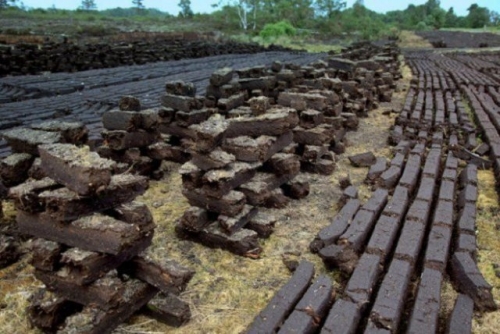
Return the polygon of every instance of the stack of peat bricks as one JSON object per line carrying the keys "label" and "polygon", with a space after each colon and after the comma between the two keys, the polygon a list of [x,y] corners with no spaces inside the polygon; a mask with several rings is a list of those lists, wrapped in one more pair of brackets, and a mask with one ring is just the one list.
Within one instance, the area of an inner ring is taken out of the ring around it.
{"label": "stack of peat bricks", "polygon": [[[492,288],[483,277],[477,266],[476,219],[476,203],[478,195],[477,168],[486,168],[488,160],[466,151],[478,147],[475,125],[469,118],[465,108],[466,102],[454,88],[456,84],[448,73],[441,71],[431,60],[414,61],[410,58],[410,66],[418,79],[414,81],[390,137],[390,142],[395,145],[393,158],[389,164],[370,156],[371,165],[367,180],[375,188],[371,198],[364,203],[357,199],[355,192],[345,198],[345,203],[330,224],[320,231],[310,245],[310,249],[321,257],[328,268],[337,269],[343,273],[346,280],[331,308],[323,295],[306,307],[296,305],[292,313],[301,312],[302,319],[293,318],[295,328],[304,328],[310,324],[311,314],[315,315],[313,328],[303,331],[310,334],[319,330],[323,333],[399,333],[435,333],[446,327],[446,333],[470,333],[474,311],[492,311],[497,309],[492,293]],[[305,285],[290,283],[285,296],[277,294],[269,306],[256,319],[253,326],[262,322],[279,324],[272,329],[286,332],[290,318],[283,322],[285,316],[279,313],[280,308],[305,290]],[[458,294],[453,310],[447,313],[442,310],[442,287],[449,278]],[[480,118],[480,104],[471,99]]]}
{"label": "stack of peat bricks", "polygon": [[151,147],[150,151],[166,160],[183,163],[190,159],[189,147],[191,147],[195,139],[195,135],[190,126],[203,122],[215,111],[211,108],[205,107],[205,101],[204,97],[196,96],[196,86],[192,83],[180,81],[166,82],[166,93],[162,96],[161,101],[162,108],[160,108],[161,122],[159,130],[162,134],[162,141]]}
{"label": "stack of peat bricks", "polygon": [[[309,184],[296,176],[300,170],[328,175],[335,170],[335,153],[343,153],[345,149],[343,139],[347,130],[355,130],[358,125],[358,117],[363,116],[379,102],[379,97],[371,92],[375,83],[386,83],[380,76],[385,73],[392,95],[393,76],[385,66],[388,56],[380,63],[370,61],[371,70],[366,69],[367,65],[340,58],[331,60],[332,66],[322,60],[304,67],[276,62],[268,69],[262,66],[237,70],[238,80],[231,68],[223,68],[213,73],[206,91],[205,108],[215,108],[210,111],[203,108],[189,84],[179,83],[177,92],[168,92],[162,99],[162,106],[171,108],[175,115],[175,119],[193,120],[177,134],[186,136],[181,143],[191,156],[191,160],[180,168],[184,188],[183,193],[192,206],[179,221],[177,231],[180,236],[200,241],[208,246],[224,248],[240,255],[255,257],[261,252],[257,237],[267,237],[272,231],[275,219],[258,215],[256,207],[261,206],[280,208],[287,205],[289,198],[299,199],[309,194]],[[165,126],[171,136],[178,127],[174,122]],[[346,77],[353,81],[343,81],[338,77]],[[186,109],[178,118],[181,106]]]}
{"label": "stack of peat bricks", "polygon": [[162,174],[159,169],[161,162],[166,157],[161,148],[161,139],[159,128],[165,118],[161,110],[153,109],[149,109],[141,110],[141,105],[139,100],[132,96],[124,96],[120,99],[118,109],[105,112],[102,117],[102,121],[104,129],[102,133],[103,141],[103,145],[96,149],[100,156],[117,162],[115,173],[121,173],[126,171],[142,175],[146,175],[156,179],[161,178]]}
{"label": "stack of peat bricks", "polygon": [[109,333],[135,312],[146,307],[156,317],[171,324],[180,324],[189,318],[189,308],[174,295],[182,291],[192,276],[193,272],[167,260],[163,260],[161,264],[155,262],[146,254],[153,237],[155,225],[148,207],[134,199],[148,188],[147,177],[129,174],[112,175],[115,162],[100,157],[86,146],[80,148],[70,144],[47,144],[39,146],[42,169],[47,177],[40,180],[30,180],[9,190],[17,210],[17,224],[22,233],[33,236],[31,264],[35,267],[35,276],[46,285],[33,295],[27,311],[31,324],[45,331],[63,333]]}
{"label": "stack of peat bricks", "polygon": [[[40,168],[40,161],[38,150],[39,145],[55,143],[69,143],[81,145],[87,142],[88,134],[87,128],[81,122],[68,122],[47,121],[26,127],[18,128],[4,131],[1,135],[11,147],[14,153],[0,160],[0,216],[2,212],[2,206],[1,201],[8,198],[8,189],[25,181],[29,178],[38,179],[45,177],[44,171]],[[4,267],[14,262],[19,258],[20,254],[19,240],[20,236],[16,228],[10,224],[5,224],[0,231],[0,268]]]}

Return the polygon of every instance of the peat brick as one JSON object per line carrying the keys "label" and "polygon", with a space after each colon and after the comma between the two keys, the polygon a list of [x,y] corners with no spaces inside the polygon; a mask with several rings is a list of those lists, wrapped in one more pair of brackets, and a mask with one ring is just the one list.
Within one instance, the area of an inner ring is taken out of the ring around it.
{"label": "peat brick", "polygon": [[401,175],[402,171],[401,167],[391,165],[388,169],[381,174],[379,180],[379,184],[380,186],[385,188],[390,189],[396,186]]}
{"label": "peat brick", "polygon": [[469,253],[465,252],[455,252],[451,259],[450,275],[460,292],[466,294],[473,299],[476,308],[481,311],[493,311],[497,309],[491,290],[493,289],[484,278]]}
{"label": "peat brick", "polygon": [[387,189],[379,188],[373,192],[372,195],[368,201],[363,205],[363,209],[374,213],[377,218],[379,214],[380,214],[387,202],[388,198],[388,193]]}
{"label": "peat brick", "polygon": [[297,174],[300,170],[300,163],[299,158],[296,154],[280,153],[276,153],[269,159],[268,164],[272,170],[276,175]]}
{"label": "peat brick", "polygon": [[195,165],[200,169],[204,171],[208,171],[214,169],[222,168],[236,161],[235,156],[231,154],[226,152],[219,148],[217,148],[211,152],[207,155],[208,154],[200,154],[196,152],[193,152],[192,157],[191,163]]}
{"label": "peat brick", "polygon": [[208,197],[204,192],[199,189],[190,190],[188,189],[183,189],[182,191],[183,195],[187,198],[189,203],[194,206],[205,208],[210,211],[216,212],[230,217],[234,217],[242,211],[246,203],[246,199],[244,194],[238,191],[231,191],[220,199]]}
{"label": "peat brick", "polygon": [[201,191],[207,196],[217,198],[221,198],[235,188],[251,180],[255,176],[256,168],[261,164],[250,164],[243,162],[235,162],[223,169],[213,169],[205,173],[202,178],[202,184]]}
{"label": "peat brick", "polygon": [[424,166],[423,173],[424,176],[428,176],[434,179],[437,179],[439,172],[440,168],[441,154],[441,150],[439,149],[431,149],[428,154],[427,157],[426,162]]}
{"label": "peat brick", "polygon": [[172,108],[181,111],[188,112],[194,109],[200,109],[203,107],[203,103],[197,98],[188,96],[179,96],[166,93],[161,98],[161,104],[163,107]]}
{"label": "peat brick", "polygon": [[118,106],[119,104],[119,109],[123,111],[140,111],[141,107],[140,100],[133,96],[128,95],[126,96],[122,96],[119,101]]}
{"label": "peat brick", "polygon": [[356,303],[361,310],[370,302],[372,292],[375,288],[375,286],[382,269],[381,265],[382,261],[379,255],[364,253],[360,258],[358,264],[350,278],[345,289],[345,294],[352,302]]}
{"label": "peat brick", "polygon": [[411,278],[412,268],[408,262],[396,259],[392,261],[388,271],[383,280],[370,314],[370,320],[376,324],[379,327],[389,330],[393,333],[397,332],[400,320],[404,307],[408,286]]}
{"label": "peat brick", "polygon": [[459,216],[458,223],[458,228],[461,233],[465,233],[474,234],[476,230],[476,203],[465,203],[465,206],[461,210]]}
{"label": "peat brick", "polygon": [[302,261],[295,271],[294,275],[292,277],[275,295],[266,307],[257,316],[249,327],[246,333],[250,334],[271,333],[277,330],[302,296],[308,287],[314,275],[314,267],[310,262]]}
{"label": "peat brick", "polygon": [[360,206],[360,201],[356,199],[352,199],[354,200],[349,200],[339,212],[333,219],[331,223],[326,227],[319,231],[317,236],[310,246],[311,251],[315,253],[324,247],[335,243],[338,239],[345,231],[349,225]]}
{"label": "peat brick", "polygon": [[436,208],[434,212],[433,223],[435,225],[442,225],[450,228],[453,226],[454,214],[454,207],[452,202],[446,201],[439,201]]}
{"label": "peat brick", "polygon": [[361,252],[366,240],[371,232],[376,219],[375,213],[361,209],[356,214],[356,215],[347,229],[344,234],[340,236],[339,240],[339,244],[346,245],[353,249],[357,252]]}
{"label": "peat brick", "polygon": [[399,185],[404,186],[408,188],[411,194],[415,188],[417,184],[420,173],[420,162],[421,158],[417,155],[411,155],[408,159],[406,166],[402,175],[399,181]]}
{"label": "peat brick", "polygon": [[459,208],[463,208],[464,207],[466,203],[476,203],[477,201],[478,195],[478,191],[477,186],[476,186],[472,184],[467,184],[464,189],[462,189],[458,196],[457,200],[457,204]]}
{"label": "peat brick", "polygon": [[285,195],[293,199],[301,199],[307,197],[310,191],[310,185],[308,181],[304,178],[297,176],[292,180],[282,185],[281,187]]}
{"label": "peat brick", "polygon": [[45,144],[50,144],[63,142],[63,138],[61,134],[56,132],[52,132],[25,128],[17,128],[15,129],[7,130],[2,133],[3,137],[11,147],[13,152],[20,153],[27,153],[38,157],[38,146]]}
{"label": "peat brick", "polygon": [[32,155],[25,153],[15,153],[3,158],[0,162],[0,177],[4,184],[8,187],[13,186],[19,184],[24,181],[28,178],[28,172],[31,166],[34,159]]}
{"label": "peat brick", "polygon": [[95,152],[90,152],[89,147],[79,147],[69,144],[53,144],[49,145],[44,145],[39,147],[39,151],[42,162],[42,167],[47,175],[51,178],[67,187],[80,195],[89,195],[96,192],[100,188],[108,186],[111,180],[112,170],[116,163],[110,160],[102,158]]}
{"label": "peat brick", "polygon": [[108,130],[120,130],[127,131],[131,132],[137,130],[141,127],[141,116],[139,113],[131,111],[127,111],[111,110],[103,114],[102,119],[103,127]]}
{"label": "peat brick", "polygon": [[408,211],[406,218],[407,219],[405,220],[418,222],[425,225],[426,224],[430,214],[431,207],[430,202],[416,199],[411,205]]}
{"label": "peat brick", "polygon": [[176,232],[178,236],[184,239],[188,239],[195,240],[208,247],[224,249],[235,254],[252,258],[258,258],[262,250],[259,244],[257,232],[246,229],[242,229],[236,232],[231,235],[227,235],[217,224],[211,224],[196,234],[186,230],[182,226],[178,225],[176,227]]}
{"label": "peat brick", "polygon": [[143,130],[139,130],[134,132],[129,132],[120,130],[106,131],[108,130],[102,132],[102,135],[105,142],[111,149],[116,150],[122,150],[130,148],[145,147],[149,146],[155,142],[159,139],[158,133],[154,132],[147,132]]}
{"label": "peat brick", "polygon": [[17,243],[13,237],[7,236],[0,234],[0,269],[4,268],[13,263],[16,262],[21,255],[20,249],[18,247]]}
{"label": "peat brick", "polygon": [[58,120],[49,120],[38,124],[34,124],[30,125],[31,129],[60,133],[64,141],[64,142],[73,144],[78,145],[86,144],[88,139],[88,130],[84,123],[75,121],[71,122]]}
{"label": "peat brick", "polygon": [[294,142],[301,144],[307,145],[320,146],[330,143],[334,137],[334,134],[331,125],[325,124],[309,129],[305,129],[301,127],[296,127],[293,129],[294,137]]}
{"label": "peat brick", "polygon": [[45,289],[39,289],[30,296],[29,300],[30,304],[26,309],[26,313],[30,324],[46,332],[56,332],[67,317],[81,309],[79,305],[63,298],[59,297]]}
{"label": "peat brick", "polygon": [[455,184],[453,181],[443,180],[441,183],[440,187],[439,196],[438,195],[439,200],[448,201],[453,201],[455,196]]}
{"label": "peat brick", "polygon": [[468,334],[472,333],[472,319],[474,315],[474,302],[468,295],[464,294],[459,294],[455,302],[454,307],[451,313],[448,321],[446,330],[446,334]]}
{"label": "peat brick", "polygon": [[227,67],[216,70],[211,76],[210,79],[210,84],[217,87],[222,86],[229,83],[233,78],[234,72],[232,68]]}
{"label": "peat brick", "polygon": [[40,180],[46,177],[47,176],[41,166],[41,160],[39,157],[34,159],[32,164],[29,170],[28,171],[28,176],[33,179],[38,180]]}
{"label": "peat brick", "polygon": [[186,210],[180,220],[180,222],[184,228],[194,232],[200,231],[212,222],[208,220],[208,215],[206,210],[198,207],[193,206]]}
{"label": "peat brick", "polygon": [[121,301],[116,308],[106,311],[94,306],[86,306],[83,311],[67,318],[64,324],[64,328],[59,329],[60,334],[109,334],[121,323],[125,321],[134,313],[148,303],[148,301],[156,295],[158,290],[150,285],[134,280],[128,284],[124,293]]}
{"label": "peat brick", "polygon": [[443,276],[441,272],[429,268],[425,268],[421,276],[421,277],[415,303],[410,319],[409,327],[407,333],[417,334],[422,333],[436,333],[438,330],[438,321],[440,309],[441,291],[441,285],[443,280]]}
{"label": "peat brick", "polygon": [[373,165],[371,165],[367,175],[367,179],[369,182],[373,182],[380,177],[380,176],[387,168],[387,160],[383,157],[378,157],[377,156],[376,161]]}
{"label": "peat brick", "polygon": [[44,210],[44,203],[39,200],[38,195],[44,191],[56,189],[61,187],[58,183],[51,179],[47,177],[40,180],[29,180],[17,186],[10,188],[9,193],[9,197],[14,200],[14,204],[16,209],[33,213],[40,212]]}
{"label": "peat brick", "polygon": [[324,324],[320,333],[323,334],[353,334],[357,333],[357,329],[361,318],[361,311],[358,307],[358,305],[350,301],[338,299],[334,304],[329,313]]}
{"label": "peat brick", "polygon": [[441,177],[442,180],[446,180],[448,181],[455,182],[457,178],[457,170],[453,169],[445,169]]}
{"label": "peat brick", "polygon": [[243,209],[239,214],[234,217],[230,217],[221,215],[217,218],[219,225],[226,233],[230,235],[234,233],[244,227],[258,212],[257,208],[249,205],[245,205]]}
{"label": "peat brick", "polygon": [[356,154],[358,155],[349,156],[348,158],[352,165],[356,167],[369,167],[375,164],[376,162],[376,158],[373,154],[372,152],[364,152],[366,153]]}
{"label": "peat brick", "polygon": [[395,254],[395,258],[401,260],[405,260],[413,266],[415,266],[422,246],[425,234],[425,224],[420,223],[411,221],[405,221],[396,249]]}
{"label": "peat brick", "polygon": [[331,279],[325,275],[320,275],[312,285],[308,289],[293,311],[288,317],[278,332],[283,334],[292,333],[315,333],[326,314],[333,298],[333,287]]}
{"label": "peat brick", "polygon": [[119,221],[111,217],[98,214],[81,218],[69,224],[65,224],[55,221],[48,215],[44,213],[35,215],[19,211],[16,219],[19,227],[23,233],[58,242],[85,250],[100,252],[117,255],[142,242],[142,239],[148,237],[139,232],[136,226]]}
{"label": "peat brick", "polygon": [[457,236],[459,237],[456,239],[455,247],[455,251],[460,252],[465,252],[469,253],[473,260],[476,262],[478,247],[477,249],[476,235],[474,234],[469,234],[461,233]]}
{"label": "peat brick", "polygon": [[56,271],[59,265],[59,261],[62,253],[64,249],[63,245],[56,242],[39,238],[35,238],[31,243],[30,248],[32,255],[30,262],[34,267],[40,270],[47,271]]}
{"label": "peat brick", "polygon": [[452,231],[449,227],[437,226],[432,226],[428,239],[427,246],[424,261],[426,266],[433,269],[443,272],[446,268],[448,261],[448,255],[449,253],[452,235]]}
{"label": "peat brick", "polygon": [[262,213],[263,212],[258,212],[247,224],[245,227],[258,233],[259,237],[264,238],[268,238],[272,233],[277,220],[274,216]]}
{"label": "peat brick", "polygon": [[395,190],[392,197],[389,201],[384,209],[383,213],[389,216],[398,217],[402,217],[406,211],[408,207],[409,198],[408,189],[404,187],[398,186]]}
{"label": "peat brick", "polygon": [[172,293],[176,295],[185,290],[187,285],[195,273],[194,271],[181,265],[175,261],[165,258],[162,259],[158,262],[153,260],[147,255],[135,256],[131,261],[127,262],[119,268],[119,271],[125,273],[130,276],[141,280],[155,287],[165,293]]}
{"label": "peat brick", "polygon": [[473,164],[467,164],[466,168],[464,168],[460,174],[459,178],[461,186],[462,185],[470,184],[473,185],[477,185],[478,181],[477,176],[477,166]]}
{"label": "peat brick", "polygon": [[145,192],[148,186],[148,179],[142,176],[127,174],[120,174],[112,176],[109,186],[99,192],[99,196],[82,197],[67,188],[61,188],[53,190],[46,190],[34,197],[46,210],[46,214],[56,221],[71,221],[94,212],[107,210],[131,201]]}
{"label": "peat brick", "polygon": [[384,259],[390,252],[394,245],[395,240],[399,229],[400,222],[400,218],[393,217],[382,215],[377,222],[366,249],[368,253],[381,255]]}
{"label": "peat brick", "polygon": [[393,159],[391,160],[390,165],[402,168],[404,166],[405,160],[405,155],[404,155],[401,153],[396,153]]}
{"label": "peat brick", "polygon": [[159,293],[149,301],[149,303],[141,310],[147,315],[166,325],[174,327],[179,327],[188,322],[191,318],[191,313],[189,305],[178,297],[171,293],[165,294]]}

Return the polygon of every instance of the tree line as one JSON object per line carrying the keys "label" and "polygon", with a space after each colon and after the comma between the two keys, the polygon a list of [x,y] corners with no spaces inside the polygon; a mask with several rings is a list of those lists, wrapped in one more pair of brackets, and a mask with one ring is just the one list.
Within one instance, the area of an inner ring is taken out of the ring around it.
{"label": "tree line", "polygon": [[[346,7],[346,1],[338,0],[211,0],[216,2],[212,4],[213,10],[210,14],[198,13],[191,6],[191,0],[180,0],[177,4],[180,10],[178,15],[179,19],[200,22],[207,24],[207,29],[214,29],[233,32],[242,31],[248,34],[258,34],[267,26],[280,23],[282,27],[289,26],[294,29],[288,31],[311,33],[329,37],[350,34],[356,34],[365,39],[376,38],[389,32],[403,29],[410,30],[425,30],[445,28],[481,28],[487,26],[500,26],[500,14],[474,3],[469,6],[467,16],[458,16],[455,12],[453,6],[447,9],[442,8],[439,0],[429,0],[420,6],[411,4],[404,10],[391,11],[384,13],[378,13],[365,7],[363,0],[357,0],[352,7]],[[127,17],[135,15],[161,15],[165,18],[174,19],[172,15],[145,8],[142,0],[131,0],[132,8],[117,8],[98,12],[95,0],[82,0],[79,11],[93,11],[100,14],[115,17]],[[16,0],[0,0],[0,8],[16,5]]]}

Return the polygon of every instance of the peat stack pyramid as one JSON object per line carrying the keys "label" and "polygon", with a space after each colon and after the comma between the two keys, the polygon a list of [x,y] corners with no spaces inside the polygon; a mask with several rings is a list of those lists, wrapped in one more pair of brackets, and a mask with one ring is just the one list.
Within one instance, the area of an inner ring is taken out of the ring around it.
{"label": "peat stack pyramid", "polygon": [[151,109],[141,110],[141,105],[139,100],[132,96],[123,96],[119,102],[119,109],[115,110],[111,110],[103,114],[102,121],[104,129],[102,135],[104,142],[97,150],[100,156],[117,162],[116,169],[118,172],[130,171],[137,174],[151,176],[157,178],[161,177],[158,171],[162,159],[153,154],[149,154],[149,146],[157,143],[160,139],[160,134],[158,127],[162,120],[161,113],[155,109]]}
{"label": "peat stack pyramid", "polygon": [[145,252],[151,243],[155,226],[149,208],[134,199],[148,188],[147,177],[128,174],[112,175],[116,163],[100,157],[85,146],[81,148],[67,144],[50,144],[39,147],[42,168],[47,176],[40,180],[32,180],[10,189],[10,194],[18,211],[17,224],[21,232],[35,237],[32,243],[32,264],[35,268],[35,276],[47,286],[34,294],[27,311],[30,322],[41,330],[65,333],[108,333],[138,310],[145,306],[160,291],[169,295],[183,290],[194,273],[175,264],[167,262],[160,265],[149,259]]}
{"label": "peat stack pyramid", "polygon": [[[183,193],[192,207],[185,212],[177,227],[178,234],[199,241],[208,246],[223,248],[240,255],[257,257],[261,250],[258,241],[259,236],[264,237],[269,236],[275,221],[270,217],[257,214],[257,206],[282,207],[288,203],[289,199],[285,194],[299,198],[308,195],[308,186],[294,180],[300,169],[299,156],[286,152],[286,148],[293,144],[293,129],[298,123],[297,113],[294,109],[277,106],[266,110],[261,114],[226,119],[216,114],[206,121],[190,128],[196,133],[196,141],[192,148],[192,159],[180,168],[183,184]],[[300,193],[300,186],[307,189]]]}

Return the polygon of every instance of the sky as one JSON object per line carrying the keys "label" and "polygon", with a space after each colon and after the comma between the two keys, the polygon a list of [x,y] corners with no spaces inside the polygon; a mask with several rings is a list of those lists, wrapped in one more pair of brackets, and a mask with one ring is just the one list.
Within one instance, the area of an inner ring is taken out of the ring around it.
{"label": "sky", "polygon": [[[447,10],[452,6],[457,15],[464,16],[468,14],[467,9],[471,4],[476,3],[481,6],[500,13],[500,0],[474,0],[470,1],[460,0],[441,0],[441,7]],[[423,4],[428,0],[395,0],[391,1],[379,0],[364,0],[365,6],[370,9],[381,13],[392,10],[403,10],[410,4],[418,5]],[[23,2],[26,7],[39,8],[48,8],[54,6],[61,9],[75,9],[81,4],[81,0],[18,0],[18,2]],[[147,8],[156,8],[170,13],[176,15],[179,11],[178,4],[179,0],[144,0],[143,3]],[[119,7],[132,7],[132,1],[114,0],[95,0],[98,9],[103,9]],[[200,12],[205,13],[214,10],[210,5],[219,1],[217,0],[191,0],[191,7],[194,12]],[[347,0],[347,5],[351,7],[355,0]]]}

